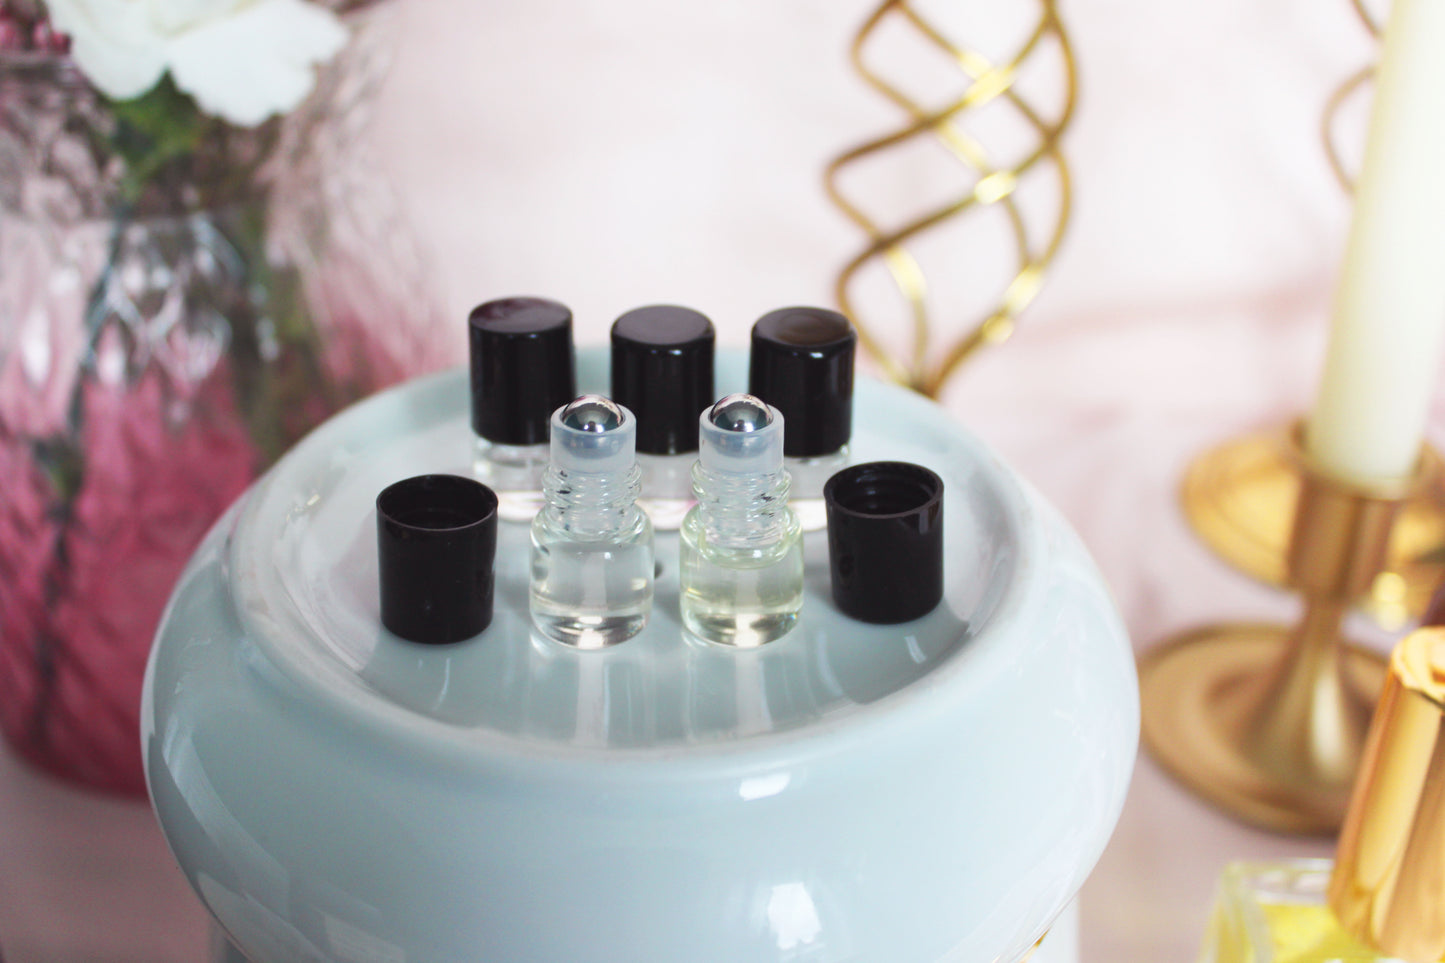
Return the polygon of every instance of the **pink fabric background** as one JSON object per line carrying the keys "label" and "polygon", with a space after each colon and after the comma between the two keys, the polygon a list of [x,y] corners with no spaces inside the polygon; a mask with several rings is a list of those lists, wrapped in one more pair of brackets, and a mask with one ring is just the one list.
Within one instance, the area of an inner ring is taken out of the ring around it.
{"label": "pink fabric background", "polygon": [[[1186,529],[1175,506],[1178,477],[1190,457],[1212,442],[1298,414],[1308,405],[1321,358],[1329,293],[1349,207],[1325,164],[1316,129],[1328,91],[1369,56],[1370,45],[1344,0],[1091,0],[1064,5],[1080,62],[1082,100],[1068,142],[1077,193],[1074,227],[1044,293],[1009,344],[978,359],[947,393],[948,408],[995,447],[1074,521],[1108,577],[1140,650],[1172,631],[1214,618],[1291,617],[1294,603],[1217,563]],[[758,314],[785,303],[829,301],[832,275],[859,245],[859,236],[824,200],[819,173],[831,155],[894,124],[896,115],[848,72],[844,56],[852,31],[873,5],[865,0],[748,0],[706,5],[640,0],[542,0],[529,4],[406,0],[398,65],[387,89],[378,131],[382,160],[434,257],[461,359],[464,312],[476,301],[511,293],[546,293],[574,306],[580,343],[599,343],[615,315],[637,304],[675,300],[711,314],[724,344],[741,345]],[[46,780],[0,752],[0,946],[8,963],[195,963],[207,947],[206,918],[171,862],[148,808],[78,794]],[[1084,962],[1193,960],[1217,870],[1232,857],[1328,853],[1329,845],[1274,837],[1236,826],[1177,789],[1143,758],[1118,833],[1082,896]],[[938,289],[976,298],[1001,236],[983,232],[929,242]],[[871,179],[884,208],[905,209],[950,186],[938,165],[913,157]],[[924,4],[959,35],[997,36],[1034,4]],[[907,44],[894,35],[874,61],[913,63]],[[887,312],[893,303],[875,290],[866,303]]]}

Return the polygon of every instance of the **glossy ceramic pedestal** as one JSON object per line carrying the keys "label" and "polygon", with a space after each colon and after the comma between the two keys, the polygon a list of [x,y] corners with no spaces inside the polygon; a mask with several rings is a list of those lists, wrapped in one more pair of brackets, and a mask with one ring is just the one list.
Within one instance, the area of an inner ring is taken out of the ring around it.
{"label": "glossy ceramic pedestal", "polygon": [[[687,638],[677,623],[677,536],[659,535],[655,613],[642,635],[605,652],[578,652],[537,637],[526,623],[526,526],[501,526],[495,620],[482,636],[447,647],[423,647],[393,638],[377,620],[373,497],[387,483],[426,471],[465,472],[470,454],[465,379],[459,371],[410,384],[348,410],[307,438],[216,525],[179,584],[151,655],[142,729],[152,798],[177,861],[228,936],[251,960],[484,961],[1009,961],[1021,959],[1067,908],[1107,842],[1123,802],[1137,742],[1138,694],[1126,635],[1094,566],[1060,517],[936,406],[903,390],[860,380],[856,397],[855,460],[910,460],[932,467],[946,482],[946,599],[931,615],[901,626],[866,626],[839,615],[828,596],[825,532],[806,535],[807,597],[798,628],[761,650],[732,651]],[[579,388],[605,391],[605,354],[581,353]],[[744,358],[727,354],[718,364],[720,394],[745,384]]]}

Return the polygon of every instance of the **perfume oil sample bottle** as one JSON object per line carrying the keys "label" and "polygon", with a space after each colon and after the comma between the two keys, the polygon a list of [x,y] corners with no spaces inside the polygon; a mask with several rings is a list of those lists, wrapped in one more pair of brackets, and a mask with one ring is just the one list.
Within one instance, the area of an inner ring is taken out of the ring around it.
{"label": "perfume oil sample bottle", "polygon": [[755,322],[751,337],[749,392],[781,411],[787,421],[786,466],[792,480],[792,504],[806,531],[820,530],[827,524],[822,490],[829,477],[849,463],[848,444],[851,436],[856,332],[844,316],[835,311],[810,307],[791,307],[770,312]]}
{"label": "perfume oil sample bottle", "polygon": [[1323,859],[1232,864],[1224,872],[1200,963],[1438,963],[1445,956],[1445,724],[1445,629],[1430,626],[1411,633],[1394,648],[1389,673],[1371,727],[1333,866]]}
{"label": "perfume oil sample bottle", "polygon": [[515,297],[485,302],[470,313],[469,328],[472,424],[475,440],[473,475],[497,493],[501,520],[528,522],[542,505],[541,478],[548,461],[548,423],[553,412],[576,396],[571,311],[557,302],[534,297]]}
{"label": "perfume oil sample bottle", "polygon": [[597,649],[621,642],[642,631],[651,611],[654,581],[654,533],[649,518],[635,503],[640,491],[640,472],[635,461],[636,420],[630,411],[599,395],[585,395],[558,409],[551,418],[550,462],[543,479],[544,506],[532,519],[530,609],[535,628],[550,639],[584,649]]}
{"label": "perfume oil sample bottle", "polygon": [[795,625],[803,600],[803,563],[801,525],[788,503],[789,479],[783,466],[784,416],[751,394],[733,394],[722,399],[701,414],[699,458],[693,470],[696,504],[688,513],[681,528],[680,563],[681,613],[685,627],[702,640],[742,647],[755,647],[781,637]]}
{"label": "perfume oil sample bottle", "polygon": [[714,401],[714,326],[705,315],[687,308],[663,305],[638,308],[620,316],[611,329],[611,389],[613,399],[633,412],[637,419],[638,462],[642,472],[642,497],[638,500],[658,530],[676,530],[693,503],[691,471],[698,447],[698,413]]}

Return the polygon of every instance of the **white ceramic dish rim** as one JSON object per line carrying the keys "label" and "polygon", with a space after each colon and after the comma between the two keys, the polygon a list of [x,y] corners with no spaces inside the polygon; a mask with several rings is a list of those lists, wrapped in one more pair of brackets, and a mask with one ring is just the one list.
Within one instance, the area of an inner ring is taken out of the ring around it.
{"label": "white ceramic dish rim", "polygon": [[590,766],[629,767],[629,777],[683,783],[727,773],[718,763],[732,757],[739,773],[796,765],[802,756],[819,758],[851,751],[854,728],[867,725],[870,740],[908,733],[929,714],[943,716],[975,686],[988,684],[1008,659],[1009,626],[1028,623],[1019,617],[1045,588],[1037,566],[1045,556],[1042,527],[1029,522],[1039,502],[990,449],[937,405],[903,388],[859,378],[916,418],[944,423],[981,465],[989,465],[988,482],[1004,511],[1008,532],[1019,549],[1012,558],[1013,572],[986,620],[975,628],[964,647],[948,654],[922,676],[870,702],[853,704],[803,726],[752,734],[740,739],[698,744],[599,748],[561,743],[523,743],[484,727],[461,726],[412,711],[377,695],[331,659],[304,660],[277,639],[311,632],[273,568],[258,561],[266,556],[255,543],[276,533],[258,523],[284,516],[267,499],[292,487],[287,481],[303,467],[299,452],[343,443],[369,421],[373,408],[397,404],[403,391],[415,398],[452,390],[467,376],[464,369],[450,369],[386,390],[348,409],[317,429],[259,480],[242,506],[227,553],[234,576],[236,613],[244,634],[289,683],[304,688],[316,703],[350,723],[364,723],[372,736],[400,743],[408,752],[423,753],[462,770],[485,771],[523,766],[530,779],[548,770],[558,779],[587,779]]}

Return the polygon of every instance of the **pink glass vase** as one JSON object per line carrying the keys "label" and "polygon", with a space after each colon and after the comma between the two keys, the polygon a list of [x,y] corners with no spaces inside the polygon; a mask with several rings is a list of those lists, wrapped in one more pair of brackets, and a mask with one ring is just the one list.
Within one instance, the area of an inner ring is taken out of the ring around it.
{"label": "pink glass vase", "polygon": [[312,98],[283,120],[251,130],[220,127],[140,181],[122,118],[92,90],[65,57],[34,54],[0,55],[0,730],[13,750],[47,772],[102,790],[133,795],[144,792],[138,732],[139,691],[150,642],[171,588],[196,544],[222,511],[288,446],[333,411],[385,385],[447,363],[447,339],[407,232],[365,152],[365,123],[385,62],[388,11],[382,3],[347,15],[353,43],[324,70]]}

